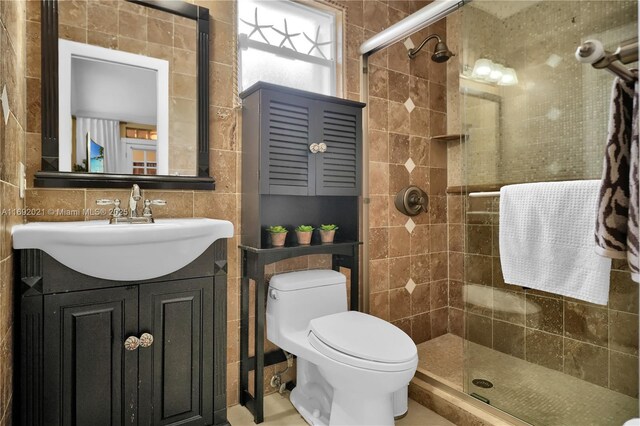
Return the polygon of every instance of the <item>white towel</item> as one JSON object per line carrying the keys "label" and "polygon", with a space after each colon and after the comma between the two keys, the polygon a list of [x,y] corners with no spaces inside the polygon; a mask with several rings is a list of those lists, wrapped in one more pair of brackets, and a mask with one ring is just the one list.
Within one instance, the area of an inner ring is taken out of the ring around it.
{"label": "white towel", "polygon": [[597,204],[600,180],[584,181],[552,182],[512,185],[502,187],[500,194],[500,231],[499,236],[501,263],[505,282],[600,304],[606,305],[608,300],[611,260],[597,255],[595,249],[593,215]]}

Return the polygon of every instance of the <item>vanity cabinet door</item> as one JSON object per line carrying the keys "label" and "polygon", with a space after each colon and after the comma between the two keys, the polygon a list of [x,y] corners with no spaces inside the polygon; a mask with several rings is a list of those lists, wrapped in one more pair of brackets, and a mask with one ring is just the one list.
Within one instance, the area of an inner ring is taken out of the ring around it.
{"label": "vanity cabinet door", "polygon": [[315,191],[316,195],[355,196],[360,195],[362,127],[362,113],[360,108],[323,101],[317,101],[317,113],[313,115],[320,121],[320,136],[316,139],[326,145],[326,151],[315,154],[316,166]]}
{"label": "vanity cabinet door", "polygon": [[314,195],[315,159],[309,149],[315,133],[312,111],[315,101],[308,99],[272,91],[265,91],[262,95],[260,143],[260,193],[276,195]]}
{"label": "vanity cabinet door", "polygon": [[153,284],[140,285],[140,308],[139,319],[140,333],[151,333],[154,339],[152,345],[138,350],[140,358],[140,373],[139,406],[140,424],[160,426],[177,424],[204,425],[213,424],[213,341],[213,277],[200,278]]}
{"label": "vanity cabinet door", "polygon": [[138,287],[120,287],[113,288],[49,295],[44,296],[44,323],[43,424],[50,426],[57,425],[77,425],[106,426],[136,423],[138,360],[137,351],[124,350],[124,342],[130,335],[137,335],[138,301]]}

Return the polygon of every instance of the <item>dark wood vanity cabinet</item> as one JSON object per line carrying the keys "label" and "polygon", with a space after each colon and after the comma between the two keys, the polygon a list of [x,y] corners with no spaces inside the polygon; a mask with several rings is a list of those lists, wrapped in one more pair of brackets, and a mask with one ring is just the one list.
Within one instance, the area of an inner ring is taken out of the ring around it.
{"label": "dark wood vanity cabinet", "polygon": [[[20,250],[23,293],[21,299],[20,326],[21,332],[19,402],[22,425],[220,425],[227,424],[226,407],[226,240],[218,240],[193,263],[170,275],[138,283],[101,280],[72,271],[39,250]],[[125,349],[124,341],[131,336],[140,337],[144,332],[153,335],[153,344],[131,350]],[[53,291],[62,284],[71,289],[65,292]]]}

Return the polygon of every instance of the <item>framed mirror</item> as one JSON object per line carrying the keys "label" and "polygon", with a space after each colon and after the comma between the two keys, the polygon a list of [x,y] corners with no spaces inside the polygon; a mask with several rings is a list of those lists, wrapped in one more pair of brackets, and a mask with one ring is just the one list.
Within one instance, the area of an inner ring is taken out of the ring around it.
{"label": "framed mirror", "polygon": [[129,188],[135,182],[145,188],[172,189],[215,189],[215,183],[209,168],[209,10],[183,1],[165,0],[122,0],[111,2],[97,2],[86,0],[78,14],[78,2],[42,0],[41,47],[42,75],[42,153],[41,170],[35,174],[35,187]]}

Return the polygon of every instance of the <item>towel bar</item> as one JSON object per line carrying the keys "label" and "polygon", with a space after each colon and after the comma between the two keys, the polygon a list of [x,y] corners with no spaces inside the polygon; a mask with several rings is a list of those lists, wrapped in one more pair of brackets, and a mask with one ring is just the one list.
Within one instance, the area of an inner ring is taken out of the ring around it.
{"label": "towel bar", "polygon": [[501,195],[499,191],[493,191],[491,192],[470,192],[468,195],[473,198],[490,197],[497,196]]}
{"label": "towel bar", "polygon": [[618,47],[615,52],[610,52],[605,50],[603,44],[598,40],[587,40],[576,50],[575,56],[578,61],[583,63],[590,64],[597,69],[606,69],[626,81],[630,81],[637,80],[638,76],[637,70],[630,70],[621,64],[628,64],[638,60],[638,39],[635,38]]}

